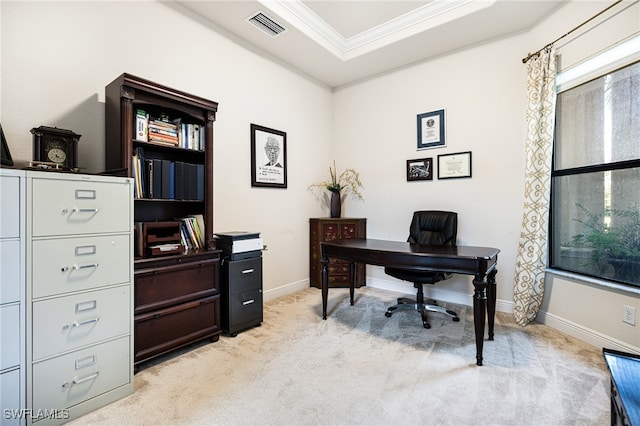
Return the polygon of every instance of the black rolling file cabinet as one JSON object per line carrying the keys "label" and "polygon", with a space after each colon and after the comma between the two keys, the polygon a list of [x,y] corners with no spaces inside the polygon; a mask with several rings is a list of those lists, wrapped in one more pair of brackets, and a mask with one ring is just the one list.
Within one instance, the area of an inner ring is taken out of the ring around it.
{"label": "black rolling file cabinet", "polygon": [[262,270],[262,256],[231,261],[229,257],[224,258],[222,263],[221,302],[221,319],[222,331],[231,336],[236,336],[238,332],[245,330],[252,327],[261,325],[263,318]]}

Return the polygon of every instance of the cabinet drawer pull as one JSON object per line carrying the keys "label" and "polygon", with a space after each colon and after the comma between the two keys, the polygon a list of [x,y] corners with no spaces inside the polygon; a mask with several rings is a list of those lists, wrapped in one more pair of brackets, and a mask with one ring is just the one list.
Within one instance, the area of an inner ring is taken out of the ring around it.
{"label": "cabinet drawer pull", "polygon": [[243,270],[242,273],[243,274],[249,274],[254,272],[254,269],[245,269],[247,270]]}
{"label": "cabinet drawer pull", "polygon": [[[75,328],[91,324],[96,323],[99,321],[99,317],[95,317],[90,319],[77,322],[79,321],[74,321],[71,325],[71,327]],[[63,325],[63,330],[69,329],[70,327],[69,325],[65,325],[64,327]]]}
{"label": "cabinet drawer pull", "polygon": [[75,198],[78,199],[96,199],[96,191],[94,190],[87,190],[77,189],[75,192]]}
{"label": "cabinet drawer pull", "polygon": [[76,379],[74,378],[72,382],[75,385],[81,384],[90,380],[97,378],[99,375],[99,371],[97,371],[94,373],[89,375],[82,378]]}
{"label": "cabinet drawer pull", "polygon": [[93,268],[96,268],[100,265],[97,263],[93,263],[95,264],[79,265],[81,266],[75,265],[73,266],[73,270],[77,270]]}
{"label": "cabinet drawer pull", "polygon": [[100,210],[97,208],[73,208],[72,211],[72,213],[96,213]]}
{"label": "cabinet drawer pull", "polygon": [[249,299],[251,300],[243,301],[242,304],[244,306],[254,303],[256,301],[253,299]]}

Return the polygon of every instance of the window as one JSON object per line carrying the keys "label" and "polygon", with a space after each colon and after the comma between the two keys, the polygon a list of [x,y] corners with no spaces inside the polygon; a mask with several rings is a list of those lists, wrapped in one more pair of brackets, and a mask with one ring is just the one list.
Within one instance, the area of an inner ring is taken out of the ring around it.
{"label": "window", "polygon": [[612,281],[640,288],[640,60],[568,89],[560,89],[557,96],[551,198],[550,239],[550,267]]}

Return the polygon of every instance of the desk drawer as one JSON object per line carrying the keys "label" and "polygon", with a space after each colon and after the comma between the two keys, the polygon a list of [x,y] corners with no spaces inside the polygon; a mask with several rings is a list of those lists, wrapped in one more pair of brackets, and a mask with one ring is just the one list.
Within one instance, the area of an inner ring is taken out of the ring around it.
{"label": "desk drawer", "polygon": [[129,336],[74,352],[33,365],[33,411],[49,409],[65,409],[130,382],[131,368],[129,350]]}
{"label": "desk drawer", "polygon": [[121,183],[75,180],[38,179],[34,178],[32,187],[33,213],[33,237],[112,232],[129,232],[130,217],[122,212],[129,211],[131,202],[129,184],[121,179]]}
{"label": "desk drawer", "polygon": [[36,302],[33,305],[33,359],[36,360],[65,351],[72,350],[78,347],[91,344],[116,336],[130,333],[130,286],[125,286],[113,288]]}
{"label": "desk drawer", "polygon": [[130,276],[133,259],[130,246],[130,235],[110,235],[108,236],[95,236],[76,238],[65,238],[45,240],[37,240],[33,242],[32,257],[33,273],[33,297],[35,298],[115,284],[131,282]]}
{"label": "desk drawer", "polygon": [[0,306],[0,370],[2,370],[19,365],[20,361],[20,335],[19,333],[21,320],[20,309],[20,305]]}

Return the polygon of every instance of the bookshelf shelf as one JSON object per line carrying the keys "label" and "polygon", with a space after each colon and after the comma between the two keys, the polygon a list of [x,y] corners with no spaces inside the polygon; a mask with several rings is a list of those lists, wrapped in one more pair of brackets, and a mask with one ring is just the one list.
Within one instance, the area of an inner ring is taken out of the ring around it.
{"label": "bookshelf shelf", "polygon": [[218,103],[125,73],[106,86],[105,91],[106,136],[105,141],[105,170],[120,170],[122,174],[135,179],[134,221],[138,229],[136,234],[139,242],[146,238],[141,229],[152,228],[144,224],[175,221],[180,223],[180,249],[175,252],[136,243],[137,251],[134,261],[135,295],[135,359],[136,371],[139,364],[170,351],[204,339],[218,340],[220,332],[220,297],[219,293],[220,251],[213,248],[213,129]]}

